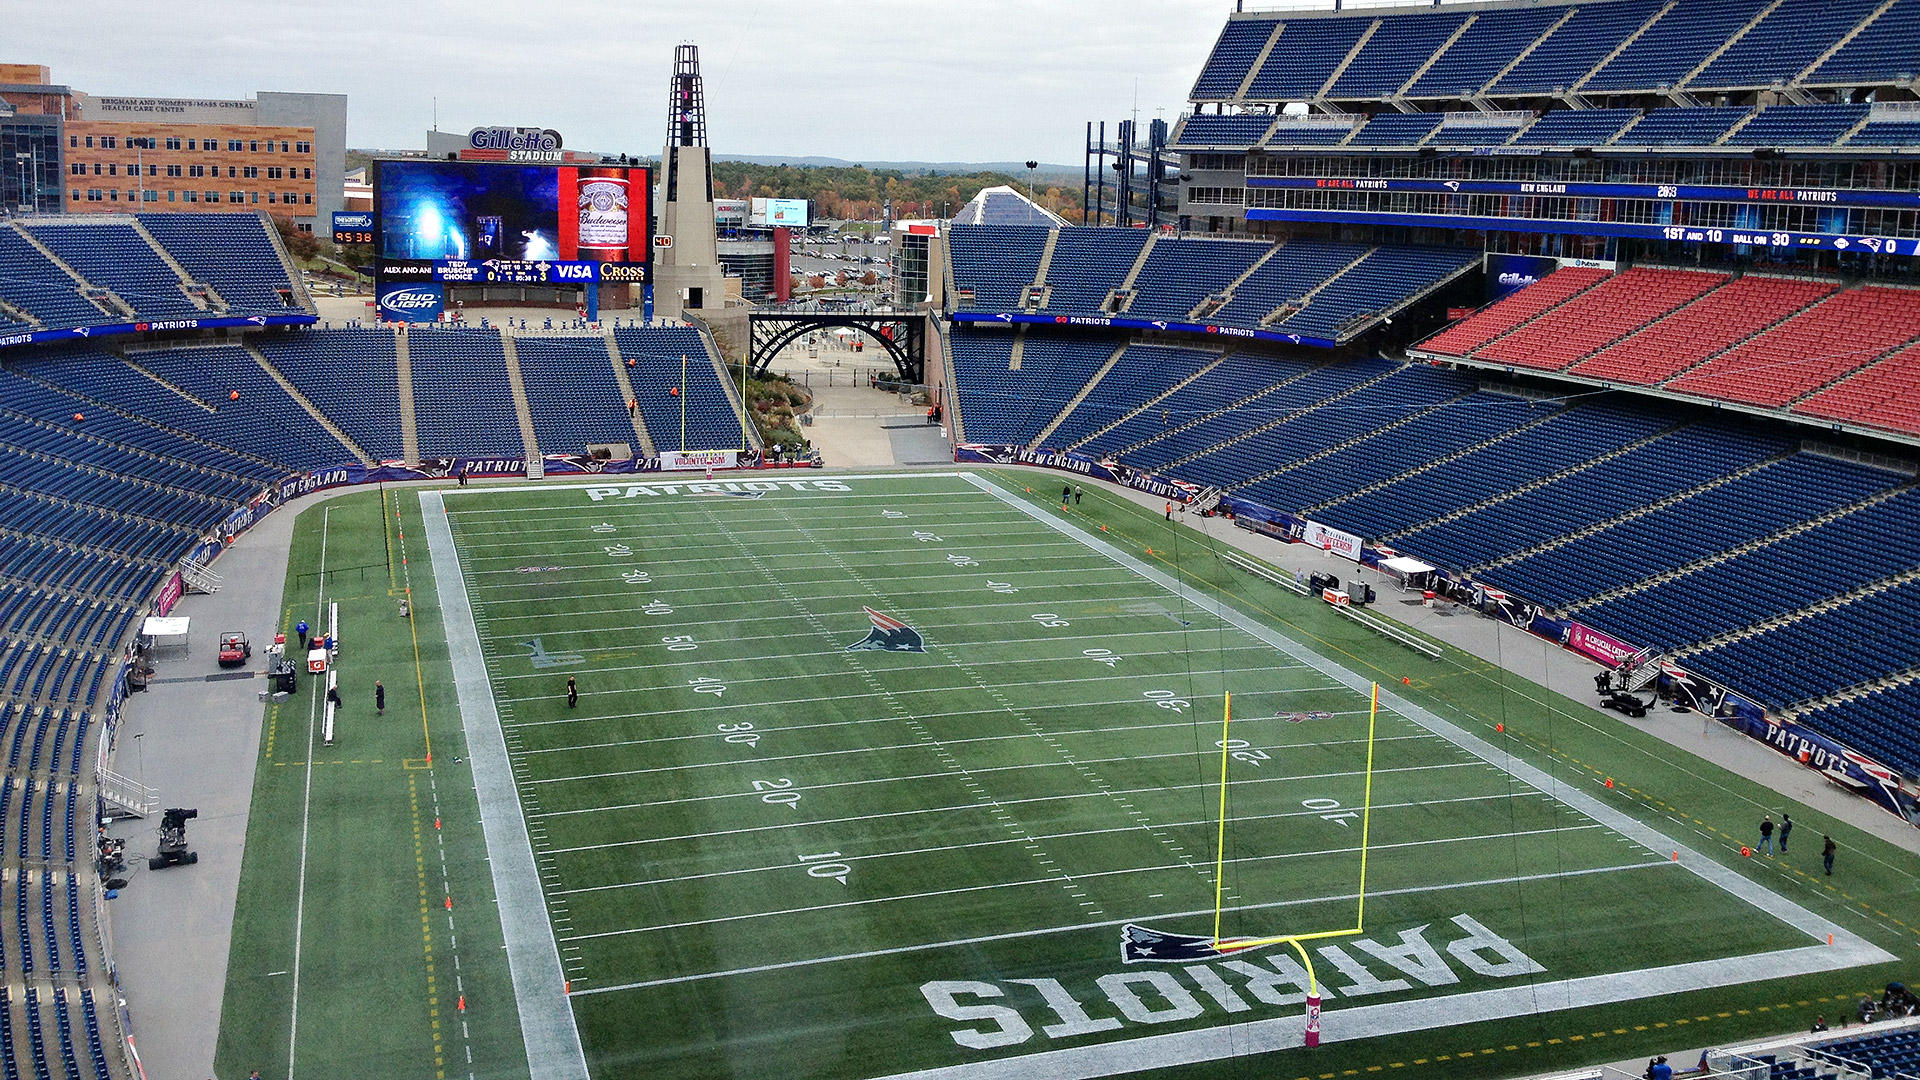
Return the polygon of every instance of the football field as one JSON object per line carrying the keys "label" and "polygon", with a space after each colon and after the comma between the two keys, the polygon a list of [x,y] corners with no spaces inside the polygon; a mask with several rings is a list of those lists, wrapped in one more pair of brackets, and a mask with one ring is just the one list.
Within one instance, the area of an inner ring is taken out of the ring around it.
{"label": "football field", "polygon": [[[766,480],[651,479],[420,494],[519,1004],[530,1047],[567,1046],[595,1076],[1106,1076],[1300,1046],[1307,991],[1318,989],[1329,1043],[1879,963],[1889,954],[1501,745],[1471,700],[1434,713],[1387,691],[1370,723],[1370,683],[1164,562],[1112,539],[998,474],[828,475],[791,472]],[[1215,950],[1220,939],[1311,936],[1298,946]]]}

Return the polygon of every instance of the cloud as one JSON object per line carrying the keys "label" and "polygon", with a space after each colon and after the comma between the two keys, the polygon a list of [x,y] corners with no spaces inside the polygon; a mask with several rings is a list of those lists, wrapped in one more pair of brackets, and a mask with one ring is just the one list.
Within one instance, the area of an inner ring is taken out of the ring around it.
{"label": "cloud", "polygon": [[94,94],[234,98],[265,90],[348,93],[350,146],[420,148],[437,109],[442,131],[494,124],[554,127],[576,148],[656,154],[666,136],[666,93],[676,43],[700,44],[712,144],[722,153],[824,155],[856,160],[1078,160],[1086,121],[1124,119],[1138,103],[1142,120],[1175,117],[1224,20],[1223,4],[1178,0],[1149,5],[1116,5],[1095,0],[980,0],[964,5],[908,0],[884,4],[866,0],[710,0],[699,5],[623,0],[588,6],[473,0],[293,0],[268,7],[243,0],[178,0],[166,5],[135,5],[77,35],[59,4],[16,4],[8,14],[9,61],[49,64],[57,81]]}

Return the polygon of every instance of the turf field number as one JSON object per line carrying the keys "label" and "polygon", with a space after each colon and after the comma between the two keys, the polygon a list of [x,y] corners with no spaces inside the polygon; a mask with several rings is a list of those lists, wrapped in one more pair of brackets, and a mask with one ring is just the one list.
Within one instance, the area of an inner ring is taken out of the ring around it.
{"label": "turf field number", "polygon": [[1012,594],[1018,592],[1018,588],[1009,583],[998,582],[990,580],[985,584],[990,590],[1000,594]]}
{"label": "turf field number", "polygon": [[1188,700],[1177,697],[1176,692],[1168,690],[1150,690],[1143,692],[1143,696],[1159,707],[1169,709],[1176,712],[1181,712],[1191,704]]}
{"label": "turf field number", "polygon": [[1264,761],[1270,760],[1271,756],[1265,751],[1254,749],[1246,740],[1232,739],[1222,742],[1216,741],[1215,746],[1227,750],[1232,758],[1257,766]]}
{"label": "turf field number", "polygon": [[1038,613],[1031,616],[1041,627],[1066,627],[1071,625],[1069,621],[1060,618],[1056,613]]}
{"label": "turf field number", "polygon": [[697,649],[697,644],[691,636],[669,636],[662,638],[662,642],[669,651],[689,651]]}
{"label": "turf field number", "polygon": [[1095,661],[1111,667],[1116,666],[1119,657],[1107,649],[1088,649],[1083,651],[1083,655]]}
{"label": "turf field number", "polygon": [[634,570],[622,573],[622,580],[629,585],[647,584],[652,582],[650,574],[645,571]]}
{"label": "turf field number", "polygon": [[1322,820],[1332,821],[1344,827],[1350,827],[1350,822],[1360,819],[1355,811],[1341,809],[1342,804],[1337,800],[1325,798],[1302,800],[1303,807],[1316,811],[1329,811],[1320,814]]}
{"label": "turf field number", "polygon": [[750,722],[743,722],[736,724],[723,724],[717,725],[717,730],[723,734],[724,741],[753,747],[757,745],[760,734],[752,730],[754,725]]}
{"label": "turf field number", "polygon": [[978,561],[969,556],[957,554],[947,554],[946,559],[956,567],[971,567],[979,565]]}
{"label": "turf field number", "polygon": [[941,542],[943,538],[932,532],[921,530],[917,530],[912,533],[913,538],[920,542]]}
{"label": "turf field number", "polygon": [[807,864],[807,875],[817,878],[838,880],[844,887],[852,868],[846,863],[825,861],[845,858],[841,853],[834,851],[825,853],[797,856],[800,863]]}
{"label": "turf field number", "polygon": [[695,692],[711,694],[717,698],[724,694],[726,687],[720,680],[710,677],[698,677],[688,680],[688,685],[692,686]]}
{"label": "turf field number", "polygon": [[642,608],[643,613],[650,615],[663,615],[672,613],[673,610],[670,605],[658,600],[653,600]]}
{"label": "turf field number", "polygon": [[751,782],[754,791],[761,792],[761,801],[769,804],[784,805],[791,809],[797,810],[797,804],[801,798],[800,792],[789,790],[793,783],[788,777],[768,781],[756,780]]}
{"label": "turf field number", "polygon": [[881,512],[883,518],[892,519],[898,519],[907,517],[906,513],[894,510],[885,510]]}

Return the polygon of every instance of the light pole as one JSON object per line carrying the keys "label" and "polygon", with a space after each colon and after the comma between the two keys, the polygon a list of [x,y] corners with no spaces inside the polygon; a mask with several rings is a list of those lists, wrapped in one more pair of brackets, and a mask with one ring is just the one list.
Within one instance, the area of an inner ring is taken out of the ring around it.
{"label": "light pole", "polygon": [[1029,200],[1034,201],[1035,173],[1037,169],[1038,162],[1035,160],[1026,160],[1025,166],[1029,174]]}
{"label": "light pole", "polygon": [[21,183],[19,211],[25,213],[34,213],[37,209],[37,192],[30,179],[37,177],[37,169],[33,168],[34,156],[31,152],[19,151],[15,155]]}
{"label": "light pole", "polygon": [[137,765],[141,790],[141,797],[144,801],[147,797],[147,790],[144,781],[144,761],[143,742],[145,731],[135,733],[134,738],[136,747]]}

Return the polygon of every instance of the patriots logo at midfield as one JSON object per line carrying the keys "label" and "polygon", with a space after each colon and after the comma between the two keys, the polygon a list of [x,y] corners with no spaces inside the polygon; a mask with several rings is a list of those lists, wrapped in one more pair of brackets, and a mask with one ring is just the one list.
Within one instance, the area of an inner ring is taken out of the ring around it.
{"label": "patriots logo at midfield", "polygon": [[1232,954],[1248,947],[1241,944],[1253,939],[1222,939],[1217,945],[1212,937],[1176,934],[1129,923],[1122,927],[1121,956],[1123,963],[1166,963],[1210,959]]}
{"label": "patriots logo at midfield", "polygon": [[864,639],[848,646],[846,651],[870,650],[924,653],[924,640],[918,632],[903,622],[870,608],[864,608],[872,624],[872,628]]}

